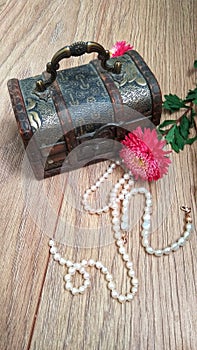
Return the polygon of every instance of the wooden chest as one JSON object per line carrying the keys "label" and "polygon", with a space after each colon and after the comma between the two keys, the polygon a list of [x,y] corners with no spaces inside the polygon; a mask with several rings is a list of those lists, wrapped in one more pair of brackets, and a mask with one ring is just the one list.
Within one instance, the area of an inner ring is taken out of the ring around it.
{"label": "wooden chest", "polygon": [[[12,79],[8,81],[8,87],[18,127],[32,167],[35,175],[39,179],[75,169],[95,161],[112,158],[118,151],[118,145],[128,131],[139,125],[145,125],[147,120],[151,120],[153,124],[158,125],[160,121],[162,101],[160,89],[156,79],[140,55],[134,50],[128,51],[124,55],[114,58],[109,58],[109,53],[99,44],[92,42],[79,42],[58,51],[47,66],[47,71],[40,76],[31,77],[22,80]],[[98,59],[92,61],[88,64],[70,69],[58,71],[60,59],[92,52],[98,52]],[[113,138],[116,142],[110,143]],[[144,117],[140,118],[141,113]]]}

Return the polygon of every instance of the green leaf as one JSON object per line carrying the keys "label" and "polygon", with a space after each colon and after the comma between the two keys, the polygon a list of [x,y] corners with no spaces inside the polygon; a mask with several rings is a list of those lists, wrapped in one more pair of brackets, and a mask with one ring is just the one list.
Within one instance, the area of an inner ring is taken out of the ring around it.
{"label": "green leaf", "polygon": [[174,141],[173,143],[172,141],[171,145],[172,149],[177,153],[179,153],[179,148]]}
{"label": "green leaf", "polygon": [[172,125],[174,126],[170,129],[165,138],[168,143],[171,143],[174,139],[175,130],[177,126],[176,125]]}
{"label": "green leaf", "polygon": [[195,89],[191,90],[190,89],[186,97],[185,102],[191,101],[192,103],[192,101],[197,99],[197,86]]}
{"label": "green leaf", "polygon": [[190,122],[188,118],[184,115],[183,116],[181,119],[181,121],[179,127],[179,131],[181,136],[186,140],[187,140],[189,133],[190,126]]}
{"label": "green leaf", "polygon": [[191,145],[192,144],[197,140],[197,136],[196,136],[192,138],[191,138],[186,141],[186,145],[187,144]]}
{"label": "green leaf", "polygon": [[158,128],[159,130],[162,129],[162,128],[172,124],[175,124],[176,122],[176,120],[166,120],[160,124]]}
{"label": "green leaf", "polygon": [[193,99],[193,102],[196,106],[197,104],[197,97],[194,101]]}
{"label": "green leaf", "polygon": [[176,127],[175,130],[174,137],[175,135],[174,140],[175,143],[179,149],[183,150],[185,143],[185,139],[181,136],[179,127]]}
{"label": "green leaf", "polygon": [[196,68],[197,70],[197,60],[195,60],[194,63],[194,68]]}
{"label": "green leaf", "polygon": [[166,99],[163,104],[163,108],[170,111],[171,112],[177,111],[181,108],[186,107],[183,100],[178,97],[177,95],[170,94],[168,95],[164,95],[165,100]]}
{"label": "green leaf", "polygon": [[196,113],[194,109],[192,107],[190,114],[190,128],[194,127],[194,118],[196,115]]}

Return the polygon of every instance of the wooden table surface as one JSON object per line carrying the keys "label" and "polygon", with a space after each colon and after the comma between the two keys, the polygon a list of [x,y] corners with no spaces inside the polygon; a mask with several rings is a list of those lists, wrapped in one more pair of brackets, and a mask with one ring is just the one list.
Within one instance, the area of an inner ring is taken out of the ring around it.
{"label": "wooden table surface", "polygon": [[[112,272],[120,289],[124,292],[128,283],[125,270],[113,241],[108,214],[98,218],[90,217],[81,210],[80,203],[82,193],[106,169],[107,162],[84,168],[79,172],[62,175],[42,181],[39,185],[29,174],[28,166],[18,133],[6,85],[8,79],[15,77],[19,79],[39,74],[56,51],[65,45],[77,41],[86,40],[98,41],[108,49],[118,40],[125,40],[133,44],[154,72],[161,86],[163,94],[171,92],[184,97],[188,89],[194,86],[196,77],[192,65],[196,58],[197,0],[141,0],[137,1],[103,0],[54,0],[7,0],[0,0],[0,82],[1,92],[0,115],[0,196],[1,236],[0,291],[0,350],[14,350],[28,349],[41,350],[59,349],[146,350],[193,350],[197,349],[197,276],[196,272],[197,252],[196,247],[197,241],[195,232],[187,245],[174,254],[158,258],[146,254],[140,243],[140,219],[133,214],[142,215],[143,201],[136,198],[130,220],[134,222],[128,246],[139,280],[139,292],[132,302],[122,305],[111,298],[104,279],[96,269],[91,271],[91,288],[83,295],[74,297],[64,290],[63,275],[66,271],[49,257],[48,237],[60,232],[59,227],[66,228],[65,235],[58,246],[67,259],[79,261],[83,258],[100,259]],[[172,165],[168,175],[161,182],[150,186],[153,196],[154,213],[153,217],[154,229],[152,245],[160,247],[178,238],[183,229],[183,215],[178,208],[184,204],[191,205],[195,226],[196,221],[197,143],[178,154],[172,154]],[[85,56],[61,62],[61,68],[72,67],[89,61],[93,56]],[[121,172],[117,172],[113,177],[114,183]],[[50,212],[57,221],[50,222]],[[47,205],[40,205],[40,199]],[[75,235],[79,241],[75,245]],[[91,238],[90,227],[93,233]]]}

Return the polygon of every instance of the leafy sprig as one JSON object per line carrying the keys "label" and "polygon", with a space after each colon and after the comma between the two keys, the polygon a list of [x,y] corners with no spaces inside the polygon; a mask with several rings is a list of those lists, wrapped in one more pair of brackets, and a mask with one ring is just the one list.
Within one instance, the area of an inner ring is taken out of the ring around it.
{"label": "leafy sprig", "polygon": [[[188,144],[190,145],[197,140],[197,127],[195,122],[195,118],[197,115],[196,111],[197,107],[197,85],[193,90],[189,90],[184,100],[174,94],[164,95],[165,101],[164,99],[163,108],[171,114],[183,110],[183,113],[178,119],[166,120],[159,125],[158,130],[166,140],[171,146],[174,151],[178,153],[181,150],[183,150],[184,146]],[[195,132],[195,136],[191,138],[191,132],[193,129]],[[194,63],[194,68],[197,68],[197,59]]]}

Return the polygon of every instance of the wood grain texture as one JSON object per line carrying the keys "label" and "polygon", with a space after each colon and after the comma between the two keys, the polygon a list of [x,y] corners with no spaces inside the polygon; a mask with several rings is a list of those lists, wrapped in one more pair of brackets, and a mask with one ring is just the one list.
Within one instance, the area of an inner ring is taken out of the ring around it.
{"label": "wood grain texture", "polygon": [[[195,74],[191,67],[196,56],[197,6],[196,0],[142,0],[136,1],[104,0],[82,1],[20,0],[0,1],[0,86],[1,90],[0,121],[1,130],[0,139],[0,193],[1,242],[2,246],[0,269],[1,278],[0,295],[0,348],[8,350],[32,349],[30,350],[67,349],[137,350],[152,349],[193,350],[197,348],[196,330],[197,326],[197,279],[195,271],[197,258],[196,246],[197,241],[195,232],[187,245],[176,253],[159,259],[146,255],[140,244],[140,222],[137,218],[138,212],[142,214],[143,200],[137,199],[131,206],[131,221],[135,222],[129,241],[129,253],[132,257],[136,271],[140,281],[139,293],[131,304],[121,305],[111,299],[103,277],[96,270],[92,271],[92,287],[83,296],[75,297],[64,291],[63,280],[64,269],[52,261],[48,254],[48,235],[58,235],[63,230],[58,239],[68,243],[60,246],[66,257],[77,261],[90,257],[101,260],[114,274],[120,289],[126,290],[128,283],[123,265],[111,238],[112,234],[108,215],[101,218],[89,217],[82,212],[79,203],[83,190],[99,176],[106,167],[104,163],[82,169],[79,173],[59,176],[45,180],[43,184],[37,185],[29,170],[23,168],[27,165],[17,130],[6,85],[8,79],[15,77],[20,78],[39,74],[56,51],[66,44],[81,40],[91,40],[99,42],[108,49],[115,41],[124,39],[133,44],[153,71],[160,83],[163,94],[171,92],[182,96],[195,84]],[[179,155],[173,154],[173,163],[169,175],[161,186],[156,184],[151,186],[154,199],[154,211],[153,220],[154,232],[152,240],[153,246],[162,246],[176,239],[183,229],[183,217],[179,210],[179,206],[185,203],[192,206],[194,225],[196,225],[197,163],[197,146],[194,144]],[[62,69],[90,61],[89,55],[78,58],[72,58],[61,63]],[[73,237],[80,230],[83,241],[80,248]],[[93,242],[99,235],[101,242],[100,246],[95,246]],[[49,205],[42,205],[42,197],[41,192]],[[33,202],[29,201],[25,194],[33,195]],[[73,181],[76,177],[78,184],[73,187]],[[113,182],[119,176],[118,172],[113,178]],[[106,234],[106,245],[102,244]],[[93,236],[88,235],[91,227]],[[97,198],[96,203],[100,202],[102,198]]]}

